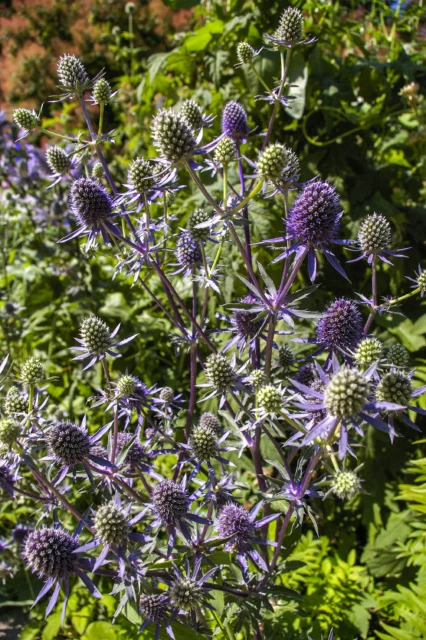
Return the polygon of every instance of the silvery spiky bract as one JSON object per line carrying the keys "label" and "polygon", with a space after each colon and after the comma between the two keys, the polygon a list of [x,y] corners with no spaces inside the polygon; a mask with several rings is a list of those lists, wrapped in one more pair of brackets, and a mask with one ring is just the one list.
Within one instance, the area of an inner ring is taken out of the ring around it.
{"label": "silvery spiky bract", "polygon": [[22,108],[18,108],[13,111],[13,118],[15,122],[20,128],[30,131],[35,128],[37,128],[40,124],[39,118],[35,112],[28,109]]}
{"label": "silvery spiky bract", "polygon": [[380,359],[383,355],[384,351],[384,346],[382,342],[377,338],[365,338],[360,341],[354,354],[354,358],[357,363],[361,365],[369,365],[375,362]]}
{"label": "silvery spiky bract", "polygon": [[292,7],[288,7],[281,16],[276,32],[274,33],[274,37],[289,44],[295,43],[301,40],[303,32],[303,15],[299,9]]}
{"label": "silvery spiky bract", "polygon": [[94,521],[95,531],[97,536],[103,544],[119,546],[125,546],[128,539],[128,527],[127,518],[123,510],[116,505],[114,501],[112,501],[98,508],[95,514]]}
{"label": "silvery spiky bract", "polygon": [[174,605],[185,611],[190,611],[200,603],[200,599],[202,592],[202,586],[194,579],[186,577],[181,577],[172,584],[169,593],[171,599]]}
{"label": "silvery spiky bract", "polygon": [[232,536],[231,540],[226,543],[225,548],[229,550],[235,550],[240,553],[244,553],[250,546],[251,541],[255,528],[248,511],[239,505],[230,503],[226,505],[220,510],[216,520],[216,528],[219,536],[225,538]]}
{"label": "silvery spiky bract", "polygon": [[201,108],[195,101],[191,100],[185,100],[182,105],[179,112],[180,115],[185,121],[191,129],[197,129],[201,127],[203,120],[203,116]]}
{"label": "silvery spiky bract", "polygon": [[55,579],[60,579],[65,577],[74,570],[76,560],[77,556],[73,553],[79,546],[78,541],[64,531],[57,529],[46,529],[33,530],[28,536],[25,545],[24,555],[31,569],[38,574],[40,578],[46,579],[50,578]]}
{"label": "silvery spiky bract", "polygon": [[328,412],[331,416],[347,419],[357,415],[362,409],[367,400],[368,390],[368,382],[363,376],[361,372],[356,369],[342,368],[333,376],[325,388],[324,397],[324,404]]}
{"label": "silvery spiky bract", "polygon": [[346,470],[336,473],[333,477],[331,487],[332,492],[340,499],[347,500],[351,498],[361,490],[361,481],[355,472]]}
{"label": "silvery spiky bract", "polygon": [[119,377],[117,381],[117,388],[119,396],[131,396],[135,391],[139,382],[138,378],[129,374],[126,374]]}
{"label": "silvery spiky bract", "polygon": [[178,523],[188,514],[189,500],[186,490],[178,483],[168,480],[164,480],[157,485],[153,492],[152,497],[154,508],[156,512],[164,524],[171,525]]}
{"label": "silvery spiky bract", "polygon": [[392,371],[384,375],[384,376],[377,385],[375,393],[376,400],[403,405],[409,404],[412,391],[412,387],[410,379],[406,374],[400,371]]}
{"label": "silvery spiky bract", "polygon": [[390,224],[386,218],[381,214],[374,213],[363,220],[360,227],[358,238],[362,250],[367,253],[381,251],[390,245],[392,237]]}
{"label": "silvery spiky bract", "polygon": [[235,160],[237,155],[237,151],[235,142],[231,137],[225,136],[217,143],[214,153],[214,158],[216,162],[226,166],[231,162]]}
{"label": "silvery spiky bract", "polygon": [[209,220],[210,216],[208,212],[202,209],[196,209],[191,212],[188,221],[188,229],[195,240],[199,242],[208,238],[210,234],[210,231],[208,227],[197,228],[197,225],[207,222]]}
{"label": "silvery spiky bract", "polygon": [[85,318],[84,318],[80,325],[80,335],[84,345],[88,352],[92,354],[99,354],[103,353],[109,349],[111,345],[111,333],[107,324],[99,318],[95,316],[90,316]]}
{"label": "silvery spiky bract", "polygon": [[311,247],[332,242],[336,239],[339,228],[339,222],[342,211],[339,198],[335,188],[327,182],[318,180],[307,184],[291,208],[289,213],[287,226],[290,237],[301,239],[306,246]]}
{"label": "silvery spiky bract", "polygon": [[78,221],[83,225],[90,226],[97,225],[103,222],[111,215],[112,209],[112,201],[106,189],[97,181],[90,178],[80,178],[72,183],[70,190],[70,207],[72,212]]}
{"label": "silvery spiky bract", "polygon": [[269,413],[274,413],[279,412],[283,404],[283,400],[282,393],[279,389],[272,385],[265,385],[259,389],[257,395],[258,403],[260,407],[264,412]]}
{"label": "silvery spiky bract", "polygon": [[286,180],[291,181],[298,180],[300,173],[300,166],[296,154],[282,144],[276,143],[268,146],[261,154],[257,163],[257,173],[264,179],[275,183],[279,183]]}
{"label": "silvery spiky bract", "polygon": [[24,363],[21,369],[20,375],[20,379],[24,382],[32,384],[43,379],[45,376],[44,368],[41,360],[36,357],[31,357]]}
{"label": "silvery spiky bract", "polygon": [[25,396],[21,395],[17,387],[11,387],[8,391],[5,398],[4,405],[4,410],[7,416],[11,416],[15,414],[24,413],[28,410],[28,399],[25,398]]}
{"label": "silvery spiky bract", "polygon": [[92,172],[92,176],[96,179],[100,179],[105,176],[104,175],[104,168],[101,162],[97,162],[93,165]]}
{"label": "silvery spiky bract", "polygon": [[239,103],[235,101],[231,101],[226,104],[222,116],[222,132],[232,138],[237,140],[246,137],[249,131],[246,112],[243,106]]}
{"label": "silvery spiky bract", "polygon": [[234,370],[230,361],[226,357],[219,354],[211,354],[206,361],[206,374],[207,378],[216,390],[222,393],[226,391],[233,383],[235,378]]}
{"label": "silvery spiky bract", "polygon": [[173,389],[170,387],[164,387],[161,391],[159,396],[160,400],[161,400],[168,404],[172,403],[174,400],[175,395]]}
{"label": "silvery spiky bract", "polygon": [[176,244],[176,256],[179,264],[186,267],[190,267],[195,266],[201,263],[202,257],[201,250],[199,244],[190,232],[182,232],[179,237]]}
{"label": "silvery spiky bract", "polygon": [[154,117],[152,128],[154,145],[159,153],[160,157],[172,163],[177,163],[190,157],[195,149],[196,143],[192,130],[181,115],[171,110],[161,110],[155,118]]}
{"label": "silvery spiky bract", "polygon": [[253,47],[249,44],[245,42],[240,42],[237,47],[237,55],[238,59],[241,64],[249,64],[253,59],[256,53]]}
{"label": "silvery spiky bract", "polygon": [[84,462],[92,450],[89,437],[85,430],[70,421],[64,421],[57,424],[51,429],[47,437],[50,451],[56,460],[61,464],[71,466]]}
{"label": "silvery spiky bract", "polygon": [[109,83],[104,78],[100,78],[94,85],[93,90],[93,99],[96,104],[104,104],[108,103],[111,97],[111,87]]}
{"label": "silvery spiky bract", "polygon": [[167,596],[159,594],[155,595],[141,594],[139,601],[139,607],[141,615],[150,622],[158,622],[162,620],[166,614],[170,604],[170,600]]}
{"label": "silvery spiky bract", "polygon": [[88,76],[84,66],[80,60],[74,55],[65,54],[59,59],[57,71],[60,84],[67,89],[75,89],[80,90],[87,86],[89,82]]}
{"label": "silvery spiky bract", "polygon": [[215,430],[207,426],[202,426],[201,424],[195,428],[190,437],[189,442],[192,454],[193,454],[197,461],[204,462],[214,458],[218,451],[217,434]]}
{"label": "silvery spiky bract", "polygon": [[201,415],[199,422],[199,426],[203,428],[207,428],[211,429],[218,435],[221,433],[222,429],[221,423],[217,416],[208,412],[206,412]]}
{"label": "silvery spiky bract", "polygon": [[0,445],[10,446],[14,444],[21,433],[21,428],[19,424],[14,420],[10,418],[5,418],[0,421]]}
{"label": "silvery spiky bract", "polygon": [[46,161],[53,173],[61,174],[65,173],[70,169],[71,165],[71,159],[63,149],[59,147],[55,146],[49,146],[46,151]]}
{"label": "silvery spiky bract", "polygon": [[319,321],[317,325],[317,341],[328,349],[337,350],[343,350],[354,349],[357,345],[362,336],[363,327],[362,324],[362,317],[357,304],[353,301],[342,298],[335,301],[328,307],[324,315]]}
{"label": "silvery spiky bract", "polygon": [[155,183],[154,172],[154,167],[152,163],[142,158],[136,158],[129,167],[128,174],[128,180],[133,189],[140,194],[147,194],[153,187]]}
{"label": "silvery spiky bract", "polygon": [[284,345],[279,348],[278,355],[278,364],[286,371],[294,364],[295,360],[295,356],[291,349],[286,345]]}
{"label": "silvery spiky bract", "polygon": [[397,367],[409,367],[410,357],[408,350],[401,344],[394,344],[387,350],[386,357],[387,362]]}

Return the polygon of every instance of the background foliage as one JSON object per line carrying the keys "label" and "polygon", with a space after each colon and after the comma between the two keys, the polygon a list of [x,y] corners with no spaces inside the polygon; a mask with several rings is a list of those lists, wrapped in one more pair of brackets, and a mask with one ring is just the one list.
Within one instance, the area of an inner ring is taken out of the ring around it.
{"label": "background foliage", "polygon": [[[408,288],[403,276],[411,275],[424,255],[426,233],[425,182],[426,121],[424,56],[425,22],[420,3],[306,1],[294,3],[304,11],[307,32],[317,36],[317,42],[296,55],[291,66],[294,101],[278,120],[277,139],[294,149],[301,160],[303,181],[319,174],[337,186],[346,212],[346,237],[356,237],[360,218],[374,211],[384,212],[394,225],[394,246],[411,246],[410,258],[379,270],[379,290],[399,295]],[[268,0],[199,3],[195,0],[168,0],[161,25],[151,6],[136,2],[133,35],[123,3],[101,0],[92,3],[88,15],[89,28],[78,38],[72,29],[82,14],[78,4],[55,0],[53,5],[23,4],[18,12],[26,18],[25,26],[5,32],[4,48],[17,55],[28,42],[37,43],[40,51],[21,65],[7,97],[8,104],[33,101],[35,106],[55,90],[51,62],[58,53],[78,51],[91,76],[104,66],[118,93],[106,127],[116,130],[111,169],[120,181],[133,157],[155,154],[150,146],[149,124],[154,108],[194,98],[209,112],[217,112],[228,99],[241,100],[248,110],[250,126],[261,132],[268,123],[269,106],[252,98],[262,90],[254,73],[234,68],[237,42],[247,41],[257,48],[263,45],[263,33],[272,31],[285,4]],[[288,569],[282,583],[300,596],[263,621],[266,638],[319,638],[333,627],[336,639],[371,638],[409,640],[426,637],[426,473],[425,442],[407,433],[392,446],[383,434],[370,430],[365,447],[358,452],[368,492],[347,503],[324,501],[314,505],[319,517],[319,538],[306,521],[302,538],[290,535],[287,544]],[[40,181],[46,176],[32,173],[31,158],[39,150],[24,142],[13,160],[21,181],[7,184],[8,145],[9,127],[2,127],[0,170],[4,187],[1,195],[0,358],[9,351],[17,364],[32,354],[41,355],[55,381],[48,390],[72,418],[84,413],[85,400],[100,384],[100,371],[84,372],[70,365],[69,349],[81,318],[90,312],[98,314],[112,326],[121,320],[124,335],[140,334],[114,364],[115,370],[136,372],[149,385],[159,380],[182,392],[187,386],[186,354],[171,338],[172,328],[140,290],[118,274],[111,285],[113,262],[107,255],[82,256],[77,243],[55,246],[67,227],[66,190],[59,186],[47,192]],[[108,623],[115,600],[107,595],[97,604],[76,587],[72,596],[65,630],[60,630],[59,612],[43,623],[43,608],[33,610],[20,638],[80,637],[85,640],[135,638],[135,628],[122,616],[113,628]],[[420,379],[426,381],[426,317],[423,304],[415,300],[404,305],[404,315],[385,315],[377,319],[377,336],[388,331],[410,351]],[[22,567],[0,592],[1,611],[8,615],[19,605],[26,614],[33,589]],[[43,106],[44,125],[77,132],[80,125],[71,102],[60,115],[54,103]],[[269,210],[252,208],[258,235],[271,238],[281,232],[280,209],[272,203]],[[1,497],[0,534],[28,517],[28,512]],[[236,298],[241,286],[234,278],[238,257],[230,251],[223,302]],[[183,227],[199,196],[178,197],[173,210]],[[350,273],[355,292],[367,293],[369,284],[363,266],[352,265]],[[400,88],[414,80],[420,85],[420,99],[412,104],[399,94]],[[274,58],[265,51],[258,71],[269,78],[278,74]],[[323,309],[332,296],[323,285],[310,299],[312,309]],[[216,637],[228,638],[226,622],[236,610],[216,601],[219,612],[223,609],[222,630]],[[335,279],[334,294],[345,295],[344,279]],[[254,481],[251,468],[239,469],[243,481]],[[272,259],[266,248],[257,252],[264,265]],[[322,265],[324,283],[334,275],[327,265]],[[210,328],[216,324],[215,307],[209,307]],[[179,293],[184,297],[191,293],[180,283]],[[244,625],[237,638],[246,638]],[[31,140],[42,147],[46,139]]]}

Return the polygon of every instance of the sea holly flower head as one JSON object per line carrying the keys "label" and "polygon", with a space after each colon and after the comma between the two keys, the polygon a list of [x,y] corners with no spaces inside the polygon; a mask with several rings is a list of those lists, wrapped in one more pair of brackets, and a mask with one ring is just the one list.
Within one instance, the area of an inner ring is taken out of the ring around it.
{"label": "sea holly flower head", "polygon": [[235,101],[231,101],[226,104],[222,116],[222,133],[237,142],[245,140],[249,132],[249,130],[246,111],[243,106],[239,103]]}
{"label": "sea holly flower head", "polygon": [[384,355],[384,345],[380,339],[372,337],[367,337],[360,341],[354,353],[354,359],[357,364],[362,367],[365,366],[369,366],[375,362],[381,360]]}
{"label": "sea holly flower head", "polygon": [[34,129],[37,129],[40,125],[40,118],[35,111],[23,108],[19,108],[14,110],[13,114],[13,118],[15,122],[19,127],[27,132],[27,133]]}
{"label": "sea holly flower head", "polygon": [[197,146],[197,141],[194,137],[192,128],[188,125],[186,120],[179,114],[170,109],[162,109],[153,120],[152,129],[153,141],[161,159],[166,163],[170,165],[177,164],[190,158],[194,152]]}
{"label": "sea holly flower head", "polygon": [[401,344],[395,344],[390,346],[386,352],[386,359],[387,363],[396,367],[400,367],[404,368],[409,366],[410,360],[410,355],[407,349]]}
{"label": "sea holly flower head", "polygon": [[173,274],[183,273],[186,278],[191,274],[193,269],[201,264],[202,260],[202,255],[200,245],[199,243],[189,231],[183,231],[179,236],[176,245],[176,256],[178,265],[180,268]]}
{"label": "sea holly flower head", "polygon": [[360,491],[362,486],[360,478],[354,471],[348,470],[343,470],[338,472],[333,476],[330,489],[332,493],[342,500],[348,500],[355,496]]}
{"label": "sea holly flower head", "polygon": [[158,640],[160,632],[161,624],[164,624],[166,631],[170,638],[174,639],[174,636],[172,628],[170,624],[171,606],[171,602],[169,596],[164,594],[142,594],[139,599],[139,610],[142,616],[145,620],[139,629],[139,634],[151,623],[156,624],[155,640]]}
{"label": "sea holly flower head", "polygon": [[116,357],[121,357],[114,349],[127,343],[134,339],[136,335],[124,339],[120,341],[114,341],[120,327],[120,324],[111,332],[108,326],[99,318],[95,316],[88,316],[80,323],[80,339],[75,339],[81,346],[71,348],[82,353],[74,358],[74,360],[79,360],[91,358],[89,364],[84,367],[84,371],[92,366],[92,365],[106,357],[107,354]]}
{"label": "sea holly flower head", "polygon": [[92,88],[95,83],[102,77],[103,73],[102,71],[91,81],[83,64],[79,58],[72,54],[65,54],[58,59],[57,71],[61,93],[58,97],[59,100],[76,97],[82,99],[84,93]]}
{"label": "sea holly flower head", "polygon": [[214,120],[214,116],[206,116],[202,111],[201,107],[193,100],[189,99],[184,101],[179,111],[179,115],[183,118],[190,128],[194,131],[207,126]]}
{"label": "sea holly flower head", "polygon": [[421,415],[426,415],[426,410],[417,407],[412,404],[412,399],[416,398],[422,395],[426,392],[426,385],[413,390],[411,379],[413,374],[407,374],[399,368],[393,368],[380,379],[375,389],[375,399],[378,404],[396,403],[394,408],[388,411],[388,423],[392,439],[395,434],[394,418],[398,417],[408,426],[417,431],[420,431],[419,427],[407,416],[404,410],[409,409],[414,412]]}
{"label": "sea holly flower head", "polygon": [[361,224],[358,236],[358,243],[361,256],[349,262],[355,262],[365,258],[370,265],[376,256],[385,263],[392,264],[387,256],[396,257],[407,257],[402,252],[408,249],[392,250],[388,249],[392,239],[391,227],[389,222],[383,214],[373,213],[364,219]]}
{"label": "sea holly flower head", "polygon": [[307,39],[303,39],[303,23],[304,21],[302,12],[298,9],[294,7],[288,7],[281,15],[278,26],[273,35],[266,34],[266,38],[277,48],[283,47],[288,48],[293,48],[297,46],[309,44],[315,41],[315,38]]}
{"label": "sea holly flower head", "polygon": [[289,371],[291,367],[295,364],[296,359],[295,355],[291,349],[286,345],[284,345],[279,348],[278,352],[277,361],[277,366],[283,369],[285,373]]}
{"label": "sea holly flower head", "polygon": [[110,100],[113,94],[112,93],[111,87],[108,81],[103,78],[101,78],[95,82],[93,88],[93,93],[92,95],[94,104],[107,104]]}
{"label": "sea holly flower head", "polygon": [[236,68],[251,64],[256,56],[260,53],[262,49],[256,51],[249,43],[245,42],[240,42],[237,46],[237,50],[236,50],[238,61],[239,61],[237,65],[235,65]]}
{"label": "sea holly flower head", "polygon": [[14,488],[16,483],[18,479],[18,476],[15,472],[13,465],[9,463],[7,459],[0,459],[0,491],[9,493],[13,498],[14,494]]}
{"label": "sea holly flower head", "polygon": [[14,386],[9,389],[6,394],[3,407],[6,415],[8,416],[12,416],[26,413],[28,409],[28,399],[25,395],[21,394],[18,388]]}
{"label": "sea holly flower head", "polygon": [[217,434],[215,435],[220,435],[223,431],[221,423],[218,417],[214,414],[208,412],[204,412],[200,417],[199,422],[199,426],[203,428],[209,428],[213,430]]}
{"label": "sea holly flower head", "polygon": [[363,331],[362,316],[355,301],[342,298],[333,302],[326,310],[323,316],[318,322],[316,332],[316,341],[325,348],[332,351],[346,351],[356,348],[362,336]]}
{"label": "sea holly flower head", "polygon": [[193,429],[189,439],[188,444],[181,444],[182,447],[188,450],[190,457],[185,461],[190,462],[194,462],[194,468],[189,478],[190,481],[199,471],[203,463],[207,465],[211,479],[216,475],[211,461],[215,460],[220,463],[223,469],[223,465],[234,466],[229,460],[223,458],[222,453],[231,451],[233,447],[226,447],[222,446],[227,437],[229,432],[227,432],[222,435],[218,435],[215,429],[204,424],[200,424]]}
{"label": "sea holly flower head", "polygon": [[[205,241],[209,237],[211,232],[209,226],[205,226],[212,217],[208,212],[202,209],[194,209],[190,214],[188,221],[188,229],[192,237],[196,242],[200,242]],[[202,225],[204,226],[197,226]]]}
{"label": "sea holly flower head", "polygon": [[426,270],[423,270],[419,264],[418,268],[418,272],[415,272],[416,278],[407,277],[407,279],[414,283],[411,288],[415,289],[419,288],[421,289],[420,294],[421,298],[425,295],[426,291]]}
{"label": "sea holly flower head", "polygon": [[343,368],[331,378],[324,391],[324,405],[330,415],[344,419],[349,419],[357,415],[362,409],[367,400],[369,388],[367,381],[359,370]]}
{"label": "sea holly flower head", "polygon": [[20,376],[21,381],[28,384],[33,384],[40,381],[44,379],[45,377],[44,367],[40,359],[36,357],[31,357],[24,363],[21,369]]}
{"label": "sea holly flower head", "polygon": [[272,416],[279,415],[283,407],[283,402],[284,402],[282,389],[273,385],[269,384],[261,387],[257,393],[257,398],[259,406],[259,412],[262,418],[266,416]]}
{"label": "sea holly flower head", "polygon": [[179,613],[184,613],[191,612],[202,604],[209,609],[214,609],[207,600],[209,597],[209,588],[205,586],[205,582],[211,578],[220,568],[215,567],[206,572],[204,575],[200,575],[201,569],[201,558],[194,560],[194,567],[192,573],[189,561],[186,557],[185,564],[185,569],[183,572],[173,563],[174,578],[167,593],[173,605]]}
{"label": "sea holly flower head", "polygon": [[21,434],[22,429],[20,424],[13,419],[9,418],[5,418],[0,420],[0,447],[10,447],[15,444],[17,440]]}
{"label": "sea holly flower head", "polygon": [[279,188],[297,181],[300,176],[300,166],[299,161],[295,153],[282,144],[277,143],[275,144],[270,144],[261,154],[257,162],[256,169],[257,173],[263,180],[271,182]]}

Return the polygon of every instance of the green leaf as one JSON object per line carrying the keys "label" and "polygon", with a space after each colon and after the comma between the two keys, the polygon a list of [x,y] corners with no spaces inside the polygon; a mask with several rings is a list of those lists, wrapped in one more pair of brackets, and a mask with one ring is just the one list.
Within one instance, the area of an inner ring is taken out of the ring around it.
{"label": "green leaf", "polygon": [[107,622],[100,621],[96,622],[92,622],[87,628],[86,634],[83,637],[84,640],[117,640],[117,635],[111,623]]}
{"label": "green leaf", "polygon": [[290,86],[289,96],[294,99],[289,100],[289,106],[285,108],[286,112],[294,119],[301,119],[304,113],[306,98],[306,91],[308,79],[308,67],[301,52],[297,52],[291,59],[288,77],[288,81]]}
{"label": "green leaf", "polygon": [[55,640],[61,627],[61,612],[59,611],[58,613],[54,613],[49,617],[46,625],[43,630],[42,635],[42,640]]}

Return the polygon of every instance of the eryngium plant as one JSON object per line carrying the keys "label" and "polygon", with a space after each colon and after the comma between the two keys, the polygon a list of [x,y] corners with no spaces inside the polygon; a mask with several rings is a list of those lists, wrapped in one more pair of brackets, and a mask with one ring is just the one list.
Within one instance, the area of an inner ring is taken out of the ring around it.
{"label": "eryngium plant", "polygon": [[[83,242],[81,260],[106,252],[118,263],[110,289],[118,290],[121,278],[141,290],[174,326],[179,378],[172,388],[160,380],[150,386],[143,380],[153,377],[143,367],[119,374],[111,367],[111,357],[120,357],[134,336],[117,339],[118,330],[83,309],[73,365],[99,368],[85,417],[58,415],[55,393],[50,397],[49,362],[35,353],[1,380],[4,396],[0,427],[0,491],[11,499],[16,495],[34,516],[21,539],[24,561],[45,583],[37,599],[49,594],[48,614],[54,609],[62,588],[65,612],[70,585],[79,578],[99,598],[98,584],[117,598],[117,615],[125,611],[142,631],[148,625],[158,638],[163,626],[171,639],[180,624],[195,628],[198,637],[221,636],[223,610],[231,639],[242,615],[248,637],[263,638],[263,613],[284,603],[280,592],[287,533],[301,530],[308,518],[315,519],[313,498],[350,500],[365,486],[354,456],[364,445],[367,424],[393,437],[407,426],[418,429],[412,419],[424,388],[416,388],[407,351],[384,335],[374,336],[374,318],[401,302],[378,290],[377,270],[391,258],[405,257],[392,248],[392,229],[384,213],[374,212],[361,221],[356,238],[344,238],[341,222],[346,216],[337,187],[323,175],[307,182],[304,158],[275,138],[275,122],[284,117],[281,107],[288,104],[292,89],[288,80],[293,48],[310,44],[300,9],[288,7],[267,39],[284,64],[279,87],[267,87],[271,118],[266,132],[256,131],[243,100],[226,102],[218,113],[205,115],[203,106],[190,98],[152,114],[152,143],[158,157],[138,155],[127,162],[126,183],[118,184],[104,156],[104,144],[114,136],[103,131],[103,112],[114,96],[110,83],[101,73],[91,80],[77,56],[64,54],[57,65],[60,99],[78,100],[88,129],[74,138],[66,135],[67,147],[48,146],[45,158],[57,181],[69,189],[70,233],[59,241]],[[324,277],[349,278],[340,263],[350,257],[347,249],[359,252],[371,281],[371,292],[359,297],[345,283],[345,297],[335,298],[331,289],[327,309],[307,309],[314,286],[303,289],[302,283]],[[227,286],[224,258],[232,251],[233,268],[238,271],[242,290],[214,326],[208,311],[222,306],[221,289]],[[281,237],[265,240],[251,223],[253,210],[270,215],[273,199],[284,210]],[[280,245],[281,274],[276,279],[255,256],[258,243]],[[35,111],[18,108],[13,119],[24,132],[47,131]],[[245,41],[232,54],[238,66],[253,67],[263,54]],[[426,274],[420,267],[412,279],[415,286],[400,299],[425,294]],[[238,460],[246,467],[251,459],[251,485],[242,485]],[[92,407],[102,407],[103,425],[93,424]],[[89,98],[100,119],[94,124],[85,105]],[[169,210],[181,189],[183,196],[178,213]],[[280,464],[270,465],[270,447],[276,451]],[[210,127],[208,144],[201,145],[205,127]],[[219,192],[214,184],[203,169],[218,177]],[[104,304],[104,290],[97,300],[100,315]],[[311,486],[320,469],[322,486]],[[131,16],[136,7],[129,2],[126,10]],[[164,289],[161,299],[152,291]]]}

